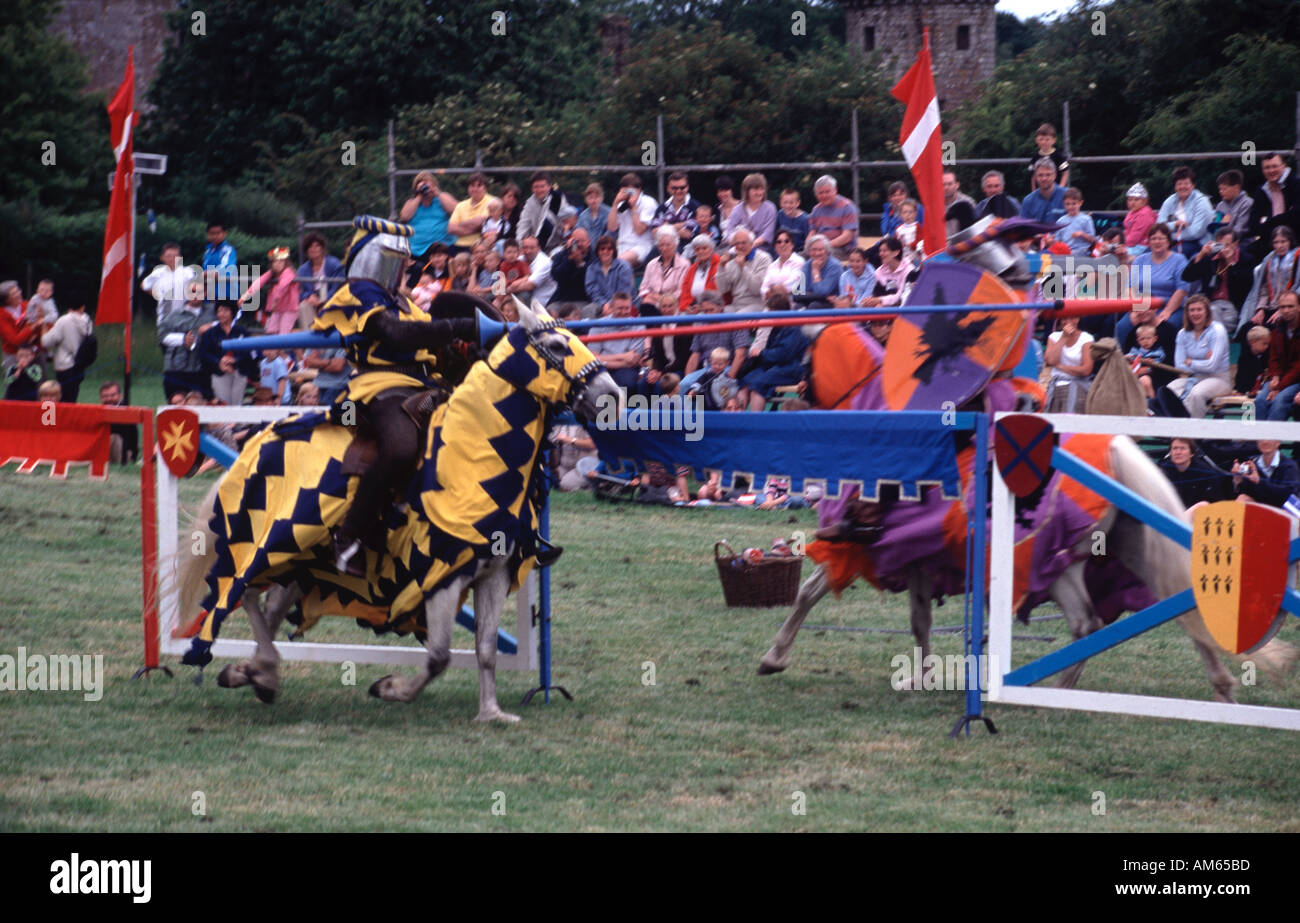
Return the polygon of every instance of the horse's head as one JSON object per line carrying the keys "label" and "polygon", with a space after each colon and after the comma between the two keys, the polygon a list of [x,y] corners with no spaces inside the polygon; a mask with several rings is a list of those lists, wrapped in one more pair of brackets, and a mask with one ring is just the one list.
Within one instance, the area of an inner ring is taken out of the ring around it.
{"label": "horse's head", "polygon": [[520,323],[509,331],[495,346],[488,358],[489,366],[500,375],[548,404],[570,406],[582,416],[594,417],[604,401],[617,400],[620,392],[612,378],[594,354],[571,332],[554,319],[538,304],[531,309],[516,300]]}

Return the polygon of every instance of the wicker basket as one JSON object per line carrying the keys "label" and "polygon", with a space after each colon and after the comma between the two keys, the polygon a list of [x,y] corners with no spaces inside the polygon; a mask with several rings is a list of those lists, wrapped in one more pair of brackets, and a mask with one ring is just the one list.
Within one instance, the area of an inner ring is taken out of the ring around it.
{"label": "wicker basket", "polygon": [[[723,540],[715,543],[715,560],[723,590],[726,607],[764,607],[785,606],[793,604],[799,588],[803,556],[766,556],[758,563],[747,562]],[[719,552],[725,547],[727,554]]]}

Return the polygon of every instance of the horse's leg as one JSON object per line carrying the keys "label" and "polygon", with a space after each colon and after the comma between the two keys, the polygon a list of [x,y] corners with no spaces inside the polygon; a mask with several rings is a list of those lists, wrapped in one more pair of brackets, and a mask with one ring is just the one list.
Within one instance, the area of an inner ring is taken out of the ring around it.
{"label": "horse's leg", "polygon": [[920,651],[920,660],[913,665],[913,673],[899,684],[898,689],[903,690],[931,688],[933,664],[925,666],[930,653],[930,636],[932,625],[932,581],[930,572],[922,566],[912,566],[907,569],[910,624],[915,642]]}
{"label": "horse's leg", "polygon": [[508,594],[510,580],[509,557],[495,557],[493,563],[474,583],[474,603],[476,626],[476,649],[479,677],[479,711],[475,720],[481,722],[495,720],[517,723],[519,716],[503,711],[497,702],[495,682],[495,670],[498,630],[500,615]]}
{"label": "horse's leg", "polygon": [[[1073,639],[1078,640],[1101,628],[1102,624],[1094,609],[1084,581],[1085,561],[1076,561],[1061,574],[1049,589],[1049,594],[1065,615]],[[1061,688],[1074,688],[1086,662],[1081,661],[1063,670],[1056,684]]]}
{"label": "horse's leg", "polygon": [[798,592],[793,609],[780,629],[772,646],[762,659],[758,671],[758,675],[767,675],[783,671],[788,667],[790,651],[799,630],[808,613],[815,605],[830,589],[829,577],[825,565],[819,565],[810,577],[804,581]]}
{"label": "horse's leg", "polygon": [[391,673],[374,682],[369,690],[370,695],[388,701],[411,702],[427,684],[446,670],[450,662],[451,636],[452,627],[462,593],[471,579],[467,574],[455,579],[432,595],[426,602],[426,646],[429,654],[423,672],[412,677]]}
{"label": "horse's leg", "polygon": [[251,684],[258,699],[270,705],[278,695],[279,683],[278,669],[280,656],[273,642],[274,633],[290,607],[302,595],[296,586],[288,588],[273,585],[266,594],[264,611],[257,591],[251,590],[242,598],[242,604],[247,613],[257,646],[253,658],[225,666],[218,677],[218,685],[229,689]]}

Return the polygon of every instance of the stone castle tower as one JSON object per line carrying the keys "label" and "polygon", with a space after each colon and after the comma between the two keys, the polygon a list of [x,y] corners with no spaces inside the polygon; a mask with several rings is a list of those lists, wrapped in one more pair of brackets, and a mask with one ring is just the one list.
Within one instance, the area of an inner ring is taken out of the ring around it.
{"label": "stone castle tower", "polygon": [[962,102],[974,94],[976,85],[992,76],[996,53],[995,0],[841,0],[845,9],[847,42],[868,57],[878,55],[882,70],[889,79],[896,80],[910,67],[921,47],[923,28],[929,27],[932,62],[941,112]]}
{"label": "stone castle tower", "polygon": [[171,38],[166,22],[166,14],[177,7],[176,0],[65,0],[51,25],[51,31],[65,38],[87,59],[90,81],[87,90],[104,90],[111,96],[122,80],[128,46],[135,45],[136,105],[146,108],[146,93],[162,57],[165,45]]}

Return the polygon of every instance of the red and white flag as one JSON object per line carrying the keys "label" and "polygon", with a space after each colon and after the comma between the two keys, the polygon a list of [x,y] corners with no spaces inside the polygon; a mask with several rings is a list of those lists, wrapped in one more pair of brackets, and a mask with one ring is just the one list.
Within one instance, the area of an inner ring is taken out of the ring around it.
{"label": "red and white flag", "polygon": [[913,175],[924,210],[924,219],[921,233],[923,252],[926,256],[943,251],[947,245],[944,216],[945,210],[942,181],[941,147],[942,143],[939,108],[931,67],[928,27],[924,32],[923,45],[914,64],[891,90],[891,95],[906,105],[900,136],[900,141],[905,159]]}
{"label": "red and white flag", "polygon": [[132,47],[128,52],[128,59],[123,82],[107,107],[110,119],[111,138],[116,160],[116,166],[105,236],[100,290],[96,315],[96,323],[130,323],[130,299],[132,291],[131,253],[134,216],[132,212],[133,156],[133,131],[136,120],[134,105],[134,68]]}

